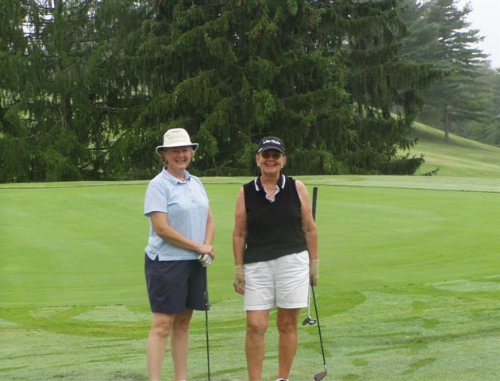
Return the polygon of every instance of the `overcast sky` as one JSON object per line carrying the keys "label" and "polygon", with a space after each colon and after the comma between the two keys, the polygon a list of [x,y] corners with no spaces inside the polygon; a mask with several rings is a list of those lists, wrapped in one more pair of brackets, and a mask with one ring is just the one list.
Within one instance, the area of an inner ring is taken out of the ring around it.
{"label": "overcast sky", "polygon": [[480,30],[479,35],[486,37],[478,46],[483,52],[490,55],[488,58],[492,63],[492,68],[500,68],[500,0],[458,0],[458,4],[461,8],[468,2],[472,5],[473,11],[467,16],[467,21],[471,23],[471,28]]}

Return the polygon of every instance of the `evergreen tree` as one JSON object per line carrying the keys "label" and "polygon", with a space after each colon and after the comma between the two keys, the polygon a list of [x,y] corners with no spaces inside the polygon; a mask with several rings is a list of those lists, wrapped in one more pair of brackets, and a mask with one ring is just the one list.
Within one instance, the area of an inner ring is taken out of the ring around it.
{"label": "evergreen tree", "polygon": [[26,105],[23,101],[22,94],[26,92],[25,84],[28,79],[32,77],[32,71],[24,53],[29,49],[23,28],[27,15],[27,9],[18,2],[0,0],[0,14],[2,21],[0,25],[0,182],[13,181],[29,181],[29,153],[30,145],[27,139],[27,129],[26,122],[18,116],[26,112]]}
{"label": "evergreen tree", "polygon": [[[465,121],[485,121],[489,118],[486,112],[488,107],[490,96],[478,80],[481,75],[481,71],[485,64],[486,55],[472,46],[483,38],[478,36],[478,30],[468,29],[470,25],[466,20],[467,15],[472,11],[469,3],[462,9],[458,9],[456,0],[431,0],[419,6],[420,17],[414,21],[417,38],[407,46],[409,57],[418,62],[431,61],[447,73],[446,77],[424,95],[426,102],[422,113],[419,118],[422,122],[443,127],[445,135],[445,140],[448,140],[449,132],[453,130],[453,125],[457,126]],[[424,44],[417,44],[424,41],[424,35],[430,43]]]}
{"label": "evergreen tree", "polygon": [[[107,156],[112,144],[121,134],[126,118],[123,110],[134,105],[134,78],[125,76],[122,63],[126,62],[127,45],[119,41],[120,36],[131,42],[142,18],[134,1],[111,1],[107,2],[48,0],[28,3],[15,2],[2,2],[4,8],[9,3],[14,10],[9,17],[11,28],[24,34],[17,44],[11,43],[2,58],[7,62],[19,61],[18,65],[1,66],[10,71],[2,73],[2,80],[11,79],[11,83],[2,84],[2,88],[16,99],[10,105],[3,102],[2,107],[8,109],[10,129],[4,128],[0,141],[1,146],[8,145],[14,140],[18,142],[13,152],[5,153],[5,164],[14,170],[2,172],[2,181],[45,181],[91,179],[101,178],[107,169]],[[24,164],[19,169],[12,168],[19,162]],[[3,125],[9,126],[4,117]]]}
{"label": "evergreen tree", "polygon": [[[288,147],[288,172],[293,173],[412,173],[422,161],[414,158],[396,159],[396,148],[408,147],[407,133],[420,102],[415,92],[434,80],[437,75],[430,66],[409,64],[398,56],[401,38],[407,33],[397,14],[398,0],[383,0],[378,2],[281,0],[230,0],[222,2],[175,0],[110,0],[106,1],[48,0],[28,3],[2,3],[2,10],[11,22],[0,28],[2,60],[0,146],[9,148],[0,155],[1,181],[50,181],[54,180],[150,178],[159,168],[153,151],[167,128],[184,127],[201,144],[192,167],[195,173],[210,175],[250,174],[254,169],[255,144],[261,137],[272,134],[283,137]],[[15,155],[7,151],[15,147]]]}
{"label": "evergreen tree", "polygon": [[[141,70],[140,78],[150,96],[147,103],[141,105],[141,112],[134,125],[134,133],[129,143],[140,144],[145,154],[158,142],[166,129],[181,126],[187,129],[195,139],[203,142],[199,150],[193,168],[205,174],[247,174],[253,169],[256,143],[261,137],[271,134],[282,136],[289,148],[289,166],[297,171],[315,171],[321,173],[334,172],[331,150],[337,145],[335,132],[321,130],[321,123],[345,118],[340,111],[346,95],[341,82],[341,66],[308,46],[307,35],[317,20],[311,7],[304,1],[234,1],[225,2],[157,1],[153,19],[146,20],[143,27],[144,35],[137,63]],[[312,160],[304,163],[301,158],[314,155]],[[127,166],[137,163],[123,163]]]}
{"label": "evergreen tree", "polygon": [[[258,1],[230,1],[219,3],[172,1],[157,1],[153,18],[145,23],[143,43],[139,50],[139,65],[143,71],[141,78],[150,96],[135,124],[129,144],[140,142],[144,153],[160,139],[164,130],[182,125],[204,144],[199,150],[194,168],[206,174],[246,174],[253,167],[255,142],[264,135],[275,134],[283,137],[290,147],[288,166],[296,173],[338,173],[344,171],[394,171],[389,164],[395,157],[397,148],[408,147],[411,143],[406,136],[419,104],[415,90],[426,86],[440,75],[428,66],[404,63],[398,57],[399,41],[405,33],[404,25],[396,12],[398,1],[380,1],[375,4],[354,2]],[[390,110],[396,106],[402,111],[398,120],[391,118]],[[421,162],[413,159],[413,168],[402,170],[411,174]],[[138,164],[124,161],[124,167]]]}
{"label": "evergreen tree", "polygon": [[488,96],[483,98],[485,119],[477,120],[474,119],[462,121],[454,125],[454,132],[470,139],[493,145],[500,146],[500,69],[494,70],[486,66],[480,70],[481,76],[477,78],[478,84]]}
{"label": "evergreen tree", "polygon": [[402,41],[407,35],[406,25],[399,15],[401,2],[396,0],[382,0],[377,2],[344,1],[332,3],[320,2],[324,7],[328,3],[329,16],[324,29],[330,31],[330,39],[336,42],[337,50],[346,64],[347,91],[350,95],[351,104],[357,109],[356,116],[352,121],[351,128],[355,137],[345,157],[346,161],[356,168],[387,173],[413,173],[424,160],[418,158],[404,158],[399,161],[395,160],[398,149],[406,149],[413,145],[413,141],[408,138],[412,123],[421,107],[422,101],[418,94],[419,90],[425,89],[441,77],[441,73],[429,64],[408,63],[400,54]]}

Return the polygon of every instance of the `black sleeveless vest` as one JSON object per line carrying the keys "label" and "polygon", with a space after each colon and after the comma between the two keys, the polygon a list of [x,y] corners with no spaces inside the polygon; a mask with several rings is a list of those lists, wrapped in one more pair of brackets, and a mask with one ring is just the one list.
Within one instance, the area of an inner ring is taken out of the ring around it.
{"label": "black sleeveless vest", "polygon": [[279,257],[303,251],[307,249],[306,241],[302,230],[301,219],[301,204],[294,179],[282,174],[278,185],[280,190],[275,196],[274,203],[267,200],[264,188],[258,178],[244,185],[244,192],[247,217],[247,235],[244,259],[245,264],[275,259]]}

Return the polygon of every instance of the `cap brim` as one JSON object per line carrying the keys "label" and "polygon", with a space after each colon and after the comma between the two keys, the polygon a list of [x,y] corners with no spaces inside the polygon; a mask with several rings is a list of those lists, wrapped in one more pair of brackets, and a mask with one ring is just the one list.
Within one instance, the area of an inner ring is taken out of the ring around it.
{"label": "cap brim", "polygon": [[282,153],[283,154],[285,154],[285,151],[283,149],[276,147],[265,147],[258,149],[257,153],[259,153],[269,150],[275,150]]}
{"label": "cap brim", "polygon": [[160,153],[164,150],[170,148],[188,147],[192,147],[194,152],[195,151],[196,151],[199,145],[198,143],[187,144],[189,145],[184,144],[174,145],[164,146],[160,146],[156,147],[156,151],[158,154]]}

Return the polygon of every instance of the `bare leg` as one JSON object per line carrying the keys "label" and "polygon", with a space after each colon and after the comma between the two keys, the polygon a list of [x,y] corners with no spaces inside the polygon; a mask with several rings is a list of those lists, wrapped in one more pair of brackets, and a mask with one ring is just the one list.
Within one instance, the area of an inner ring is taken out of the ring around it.
{"label": "bare leg", "polygon": [[188,351],[189,343],[189,327],[193,312],[191,309],[187,309],[183,313],[176,315],[173,324],[171,335],[171,351],[175,372],[175,380],[185,380],[187,377]]}
{"label": "bare leg", "polygon": [[161,367],[163,362],[167,340],[170,333],[175,315],[159,313],[153,313],[152,318],[152,323],[147,346],[147,356],[149,379],[151,381],[159,381],[161,374]]}
{"label": "bare leg", "polygon": [[278,308],[277,325],[279,333],[279,367],[278,378],[287,378],[289,377],[293,361],[296,354],[298,341],[297,328],[298,320],[300,313],[300,308],[296,309],[288,309]]}
{"label": "bare leg", "polygon": [[247,311],[247,327],[245,348],[246,352],[247,368],[250,381],[261,381],[263,363],[265,355],[265,335],[268,325],[269,310],[265,310],[263,311]]}

